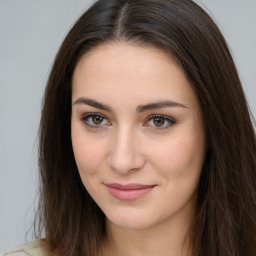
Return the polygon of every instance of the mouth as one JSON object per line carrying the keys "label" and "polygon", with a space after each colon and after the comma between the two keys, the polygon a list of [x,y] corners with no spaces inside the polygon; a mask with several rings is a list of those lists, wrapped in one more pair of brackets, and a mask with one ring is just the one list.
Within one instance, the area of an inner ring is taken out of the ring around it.
{"label": "mouth", "polygon": [[156,185],[152,185],[134,184],[130,184],[124,185],[116,183],[108,183],[110,184],[106,184],[106,186],[110,194],[115,198],[121,201],[133,201],[140,198],[150,192]]}

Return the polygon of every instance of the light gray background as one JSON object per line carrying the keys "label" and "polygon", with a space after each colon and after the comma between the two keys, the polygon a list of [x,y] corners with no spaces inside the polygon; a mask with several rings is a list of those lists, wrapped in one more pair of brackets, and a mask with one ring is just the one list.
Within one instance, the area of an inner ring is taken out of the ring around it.
{"label": "light gray background", "polygon": [[[26,234],[33,220],[37,191],[37,133],[40,115],[42,93],[55,55],[64,37],[74,22],[92,2],[92,0],[9,0],[0,0],[0,119],[0,223],[0,252],[25,242]],[[255,83],[256,67],[255,63],[256,57],[256,0],[197,0],[196,2],[201,4],[215,20],[224,34],[233,54],[246,93],[252,110],[256,117],[256,87]],[[31,240],[31,231],[27,236],[27,240]]]}

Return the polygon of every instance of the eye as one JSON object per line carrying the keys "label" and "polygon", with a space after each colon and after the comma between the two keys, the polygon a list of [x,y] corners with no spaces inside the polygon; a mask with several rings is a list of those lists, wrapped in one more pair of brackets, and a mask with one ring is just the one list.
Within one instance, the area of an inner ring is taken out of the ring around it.
{"label": "eye", "polygon": [[170,127],[176,123],[177,122],[173,119],[167,116],[163,115],[152,115],[148,120],[147,125],[152,126],[157,129],[165,129]]}
{"label": "eye", "polygon": [[86,125],[95,128],[99,128],[103,126],[110,125],[109,121],[102,115],[98,113],[90,113],[85,115],[81,118],[81,119]]}

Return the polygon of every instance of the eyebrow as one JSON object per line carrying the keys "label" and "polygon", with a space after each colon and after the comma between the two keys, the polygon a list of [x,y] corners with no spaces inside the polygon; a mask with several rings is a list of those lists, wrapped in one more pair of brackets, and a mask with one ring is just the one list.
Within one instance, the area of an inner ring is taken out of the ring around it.
{"label": "eyebrow", "polygon": [[[144,112],[146,111],[158,109],[163,108],[172,107],[176,107],[187,108],[186,106],[180,103],[174,101],[164,100],[166,101],[162,101],[150,103],[145,105],[141,105],[137,106],[136,111],[138,113]],[[88,105],[96,108],[104,110],[109,112],[113,112],[113,109],[108,105],[104,104],[92,99],[80,97],[73,103],[73,105],[82,104]]]}
{"label": "eyebrow", "polygon": [[167,101],[163,101],[151,103],[145,105],[141,105],[136,108],[136,110],[138,113],[145,112],[145,111],[157,109],[171,107],[176,107],[187,108],[186,106],[180,103],[173,101],[165,100]]}
{"label": "eyebrow", "polygon": [[97,101],[92,99],[86,98],[80,97],[82,98],[78,98],[73,104],[73,105],[82,104],[88,105],[96,108],[104,110],[110,112],[112,112],[112,108],[109,106],[101,103]]}

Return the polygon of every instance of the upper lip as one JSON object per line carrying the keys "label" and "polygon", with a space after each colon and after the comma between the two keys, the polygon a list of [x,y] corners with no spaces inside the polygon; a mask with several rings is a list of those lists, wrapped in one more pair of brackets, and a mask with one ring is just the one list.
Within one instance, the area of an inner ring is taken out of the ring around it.
{"label": "upper lip", "polygon": [[143,189],[156,186],[157,185],[147,185],[135,183],[128,184],[122,185],[124,184],[114,183],[109,183],[105,185],[112,188],[114,188],[122,190],[126,190],[139,189]]}

